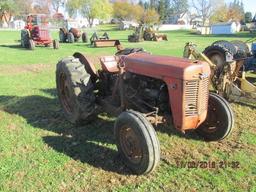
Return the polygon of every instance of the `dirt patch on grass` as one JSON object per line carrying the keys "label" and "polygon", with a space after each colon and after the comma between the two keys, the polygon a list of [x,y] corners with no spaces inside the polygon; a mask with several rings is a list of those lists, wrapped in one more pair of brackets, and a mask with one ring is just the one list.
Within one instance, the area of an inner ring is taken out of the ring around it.
{"label": "dirt patch on grass", "polygon": [[39,73],[48,69],[51,68],[51,65],[47,64],[33,64],[31,65],[8,65],[0,66],[0,75],[13,75],[25,73]]}

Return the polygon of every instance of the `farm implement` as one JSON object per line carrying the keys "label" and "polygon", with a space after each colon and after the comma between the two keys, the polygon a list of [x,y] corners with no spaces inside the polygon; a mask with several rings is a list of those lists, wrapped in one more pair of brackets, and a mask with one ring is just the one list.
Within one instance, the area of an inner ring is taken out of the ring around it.
{"label": "farm implement", "polygon": [[90,39],[91,46],[96,47],[117,47],[115,46],[120,45],[120,41],[119,40],[111,39],[109,37],[108,33],[105,32],[102,36],[97,36],[99,35],[95,32],[94,32]]}
{"label": "farm implement", "polygon": [[192,43],[187,43],[184,49],[184,57],[192,59],[201,60],[207,62],[211,69],[211,77],[210,77],[212,88],[219,94],[223,96],[227,99],[231,101],[240,102],[245,102],[256,103],[256,88],[253,84],[246,80],[246,75],[245,69],[254,69],[256,61],[256,49],[254,49],[254,43],[251,50],[246,43],[239,41],[227,42],[229,41],[217,41],[210,46],[205,49],[203,53],[199,52],[196,48],[196,45]]}

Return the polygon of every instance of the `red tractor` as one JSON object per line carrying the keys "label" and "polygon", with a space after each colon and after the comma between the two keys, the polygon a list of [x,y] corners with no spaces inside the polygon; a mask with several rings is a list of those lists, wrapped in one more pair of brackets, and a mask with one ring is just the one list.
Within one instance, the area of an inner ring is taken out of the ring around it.
{"label": "red tractor", "polygon": [[167,56],[160,56],[152,55],[140,49],[126,49],[118,51],[115,56],[106,56],[99,58],[101,69],[96,70],[94,65],[81,53],[76,53],[72,56],[61,60],[57,65],[56,76],[56,80],[58,96],[65,115],[68,120],[73,123],[80,123],[89,121],[100,112],[106,112],[113,115],[118,116],[114,126],[114,133],[116,140],[118,150],[128,167],[138,174],[147,174],[154,170],[160,159],[160,148],[156,133],[153,127],[161,124],[172,123],[175,128],[184,133],[190,130],[195,130],[203,139],[211,141],[217,141],[223,139],[229,135],[234,124],[234,117],[229,104],[220,96],[213,93],[209,93],[209,87],[210,67],[206,62],[194,61],[186,59]]}
{"label": "red tractor", "polygon": [[70,20],[66,20],[64,21],[64,25],[59,31],[59,38],[61,43],[71,43],[78,42],[81,37],[82,37],[82,42],[87,43],[88,39],[87,38],[87,34],[85,32],[81,32],[78,28],[76,24],[76,22]]}
{"label": "red tractor", "polygon": [[54,49],[58,49],[59,47],[59,42],[56,40],[52,40],[52,38],[51,38],[48,26],[48,23],[46,15],[42,14],[38,14],[36,15],[31,15],[27,17],[27,24],[23,30],[21,32],[21,45],[24,49],[25,48],[32,50],[34,49],[36,45],[43,45],[47,47],[52,45]]}

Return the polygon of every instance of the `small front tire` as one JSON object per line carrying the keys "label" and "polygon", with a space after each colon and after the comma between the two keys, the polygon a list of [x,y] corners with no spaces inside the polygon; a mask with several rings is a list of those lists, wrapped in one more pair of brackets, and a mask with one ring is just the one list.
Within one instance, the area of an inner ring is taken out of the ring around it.
{"label": "small front tire", "polygon": [[85,43],[89,42],[88,41],[87,35],[84,31],[82,34],[82,41]]}
{"label": "small front tire", "polygon": [[57,40],[53,40],[53,48],[55,49],[59,49],[59,45],[60,47],[59,42],[58,40]]}
{"label": "small front tire", "polygon": [[31,38],[29,41],[29,45],[28,46],[29,50],[34,50],[35,48],[35,43]]}
{"label": "small front tire", "polygon": [[157,165],[160,159],[160,148],[156,133],[153,127],[150,123],[141,113],[133,111],[127,111],[122,113],[121,113],[115,123],[114,131],[118,149],[123,159],[125,164],[133,171],[137,174],[147,174],[153,171]]}
{"label": "small front tire", "polygon": [[204,123],[199,126],[196,130],[196,132],[206,140],[209,141],[217,141],[221,140],[225,138],[231,133],[232,129],[234,126],[234,115],[232,110],[228,102],[223,98],[217,94],[213,93],[210,93],[209,97],[208,112],[207,117]]}

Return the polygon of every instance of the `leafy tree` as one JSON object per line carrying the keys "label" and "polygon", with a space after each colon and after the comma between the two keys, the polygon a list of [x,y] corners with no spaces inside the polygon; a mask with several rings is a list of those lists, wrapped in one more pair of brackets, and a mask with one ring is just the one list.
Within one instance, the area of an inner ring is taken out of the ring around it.
{"label": "leafy tree", "polygon": [[144,24],[151,25],[155,24],[159,22],[159,15],[155,9],[146,9],[148,10],[144,10],[144,12],[141,18],[141,22],[140,23]]}
{"label": "leafy tree", "polygon": [[210,17],[210,23],[213,23],[224,22],[228,21],[227,15],[229,7],[228,9],[228,7],[224,0],[216,0],[212,3],[213,5],[213,12],[211,16]]}
{"label": "leafy tree", "polygon": [[114,17],[124,20],[132,20],[133,13],[131,12],[133,12],[133,8],[131,4],[127,2],[115,2],[113,6],[113,9]]}
{"label": "leafy tree", "polygon": [[165,21],[168,16],[170,12],[170,0],[159,0],[158,9],[157,8],[158,12],[158,13],[160,17],[161,22],[162,21]]}
{"label": "leafy tree", "polygon": [[114,12],[114,16],[123,20],[136,21],[141,24],[151,24],[158,23],[159,21],[159,15],[155,9],[151,8],[145,8],[139,4],[137,4],[133,5],[127,2],[115,2],[113,8]]}
{"label": "leafy tree", "polygon": [[188,11],[189,6],[188,4],[188,0],[172,0],[171,3],[171,7],[173,14],[181,14]]}
{"label": "leafy tree", "polygon": [[56,13],[60,12],[59,11],[59,8],[64,5],[64,0],[51,0],[51,4],[53,9],[55,12]]}
{"label": "leafy tree", "polygon": [[68,0],[66,4],[66,9],[70,17],[74,17],[77,13],[77,10],[81,9],[80,8],[80,1],[78,0]]}
{"label": "leafy tree", "polygon": [[50,0],[33,0],[34,5],[33,10],[32,12],[36,14],[50,14],[50,4],[51,4]]}
{"label": "leafy tree", "polygon": [[158,7],[159,0],[151,0],[149,1],[150,3],[149,4],[151,9],[157,9]]}
{"label": "leafy tree", "polygon": [[245,23],[251,23],[253,18],[252,17],[252,13],[250,12],[246,12],[244,17]]}
{"label": "leafy tree", "polygon": [[226,22],[230,20],[241,21],[245,20],[246,18],[250,20],[251,16],[250,13],[244,14],[244,12],[243,3],[235,0],[231,3],[229,5],[225,4],[224,0],[217,0],[220,2],[214,4],[218,5],[214,10],[210,20],[212,22],[210,23],[222,22]]}
{"label": "leafy tree", "polygon": [[14,16],[18,16],[30,13],[31,11],[31,0],[28,0],[24,2],[23,0],[1,0],[0,3],[0,23],[4,23],[5,21],[8,25],[10,22],[12,17]]}
{"label": "leafy tree", "polygon": [[211,0],[192,0],[192,2],[193,8],[197,11],[198,17],[199,15],[202,19],[202,24],[205,25],[206,25],[207,20],[212,16],[213,10],[213,4]]}
{"label": "leafy tree", "polygon": [[67,5],[68,11],[71,16],[75,14],[77,9],[86,19],[87,19],[90,26],[91,27],[92,26],[94,21],[96,18],[101,19],[107,19],[112,13],[112,4],[110,4],[108,0],[68,0]]}
{"label": "leafy tree", "polygon": [[235,0],[231,3],[230,3],[227,15],[227,18],[230,19],[234,20],[239,21],[243,20],[244,16],[244,10],[243,3],[236,0]]}
{"label": "leafy tree", "polygon": [[134,21],[140,22],[141,19],[144,12],[144,8],[138,4],[137,5],[133,5],[127,2],[115,2],[113,8],[114,15],[115,17],[123,20]]}

